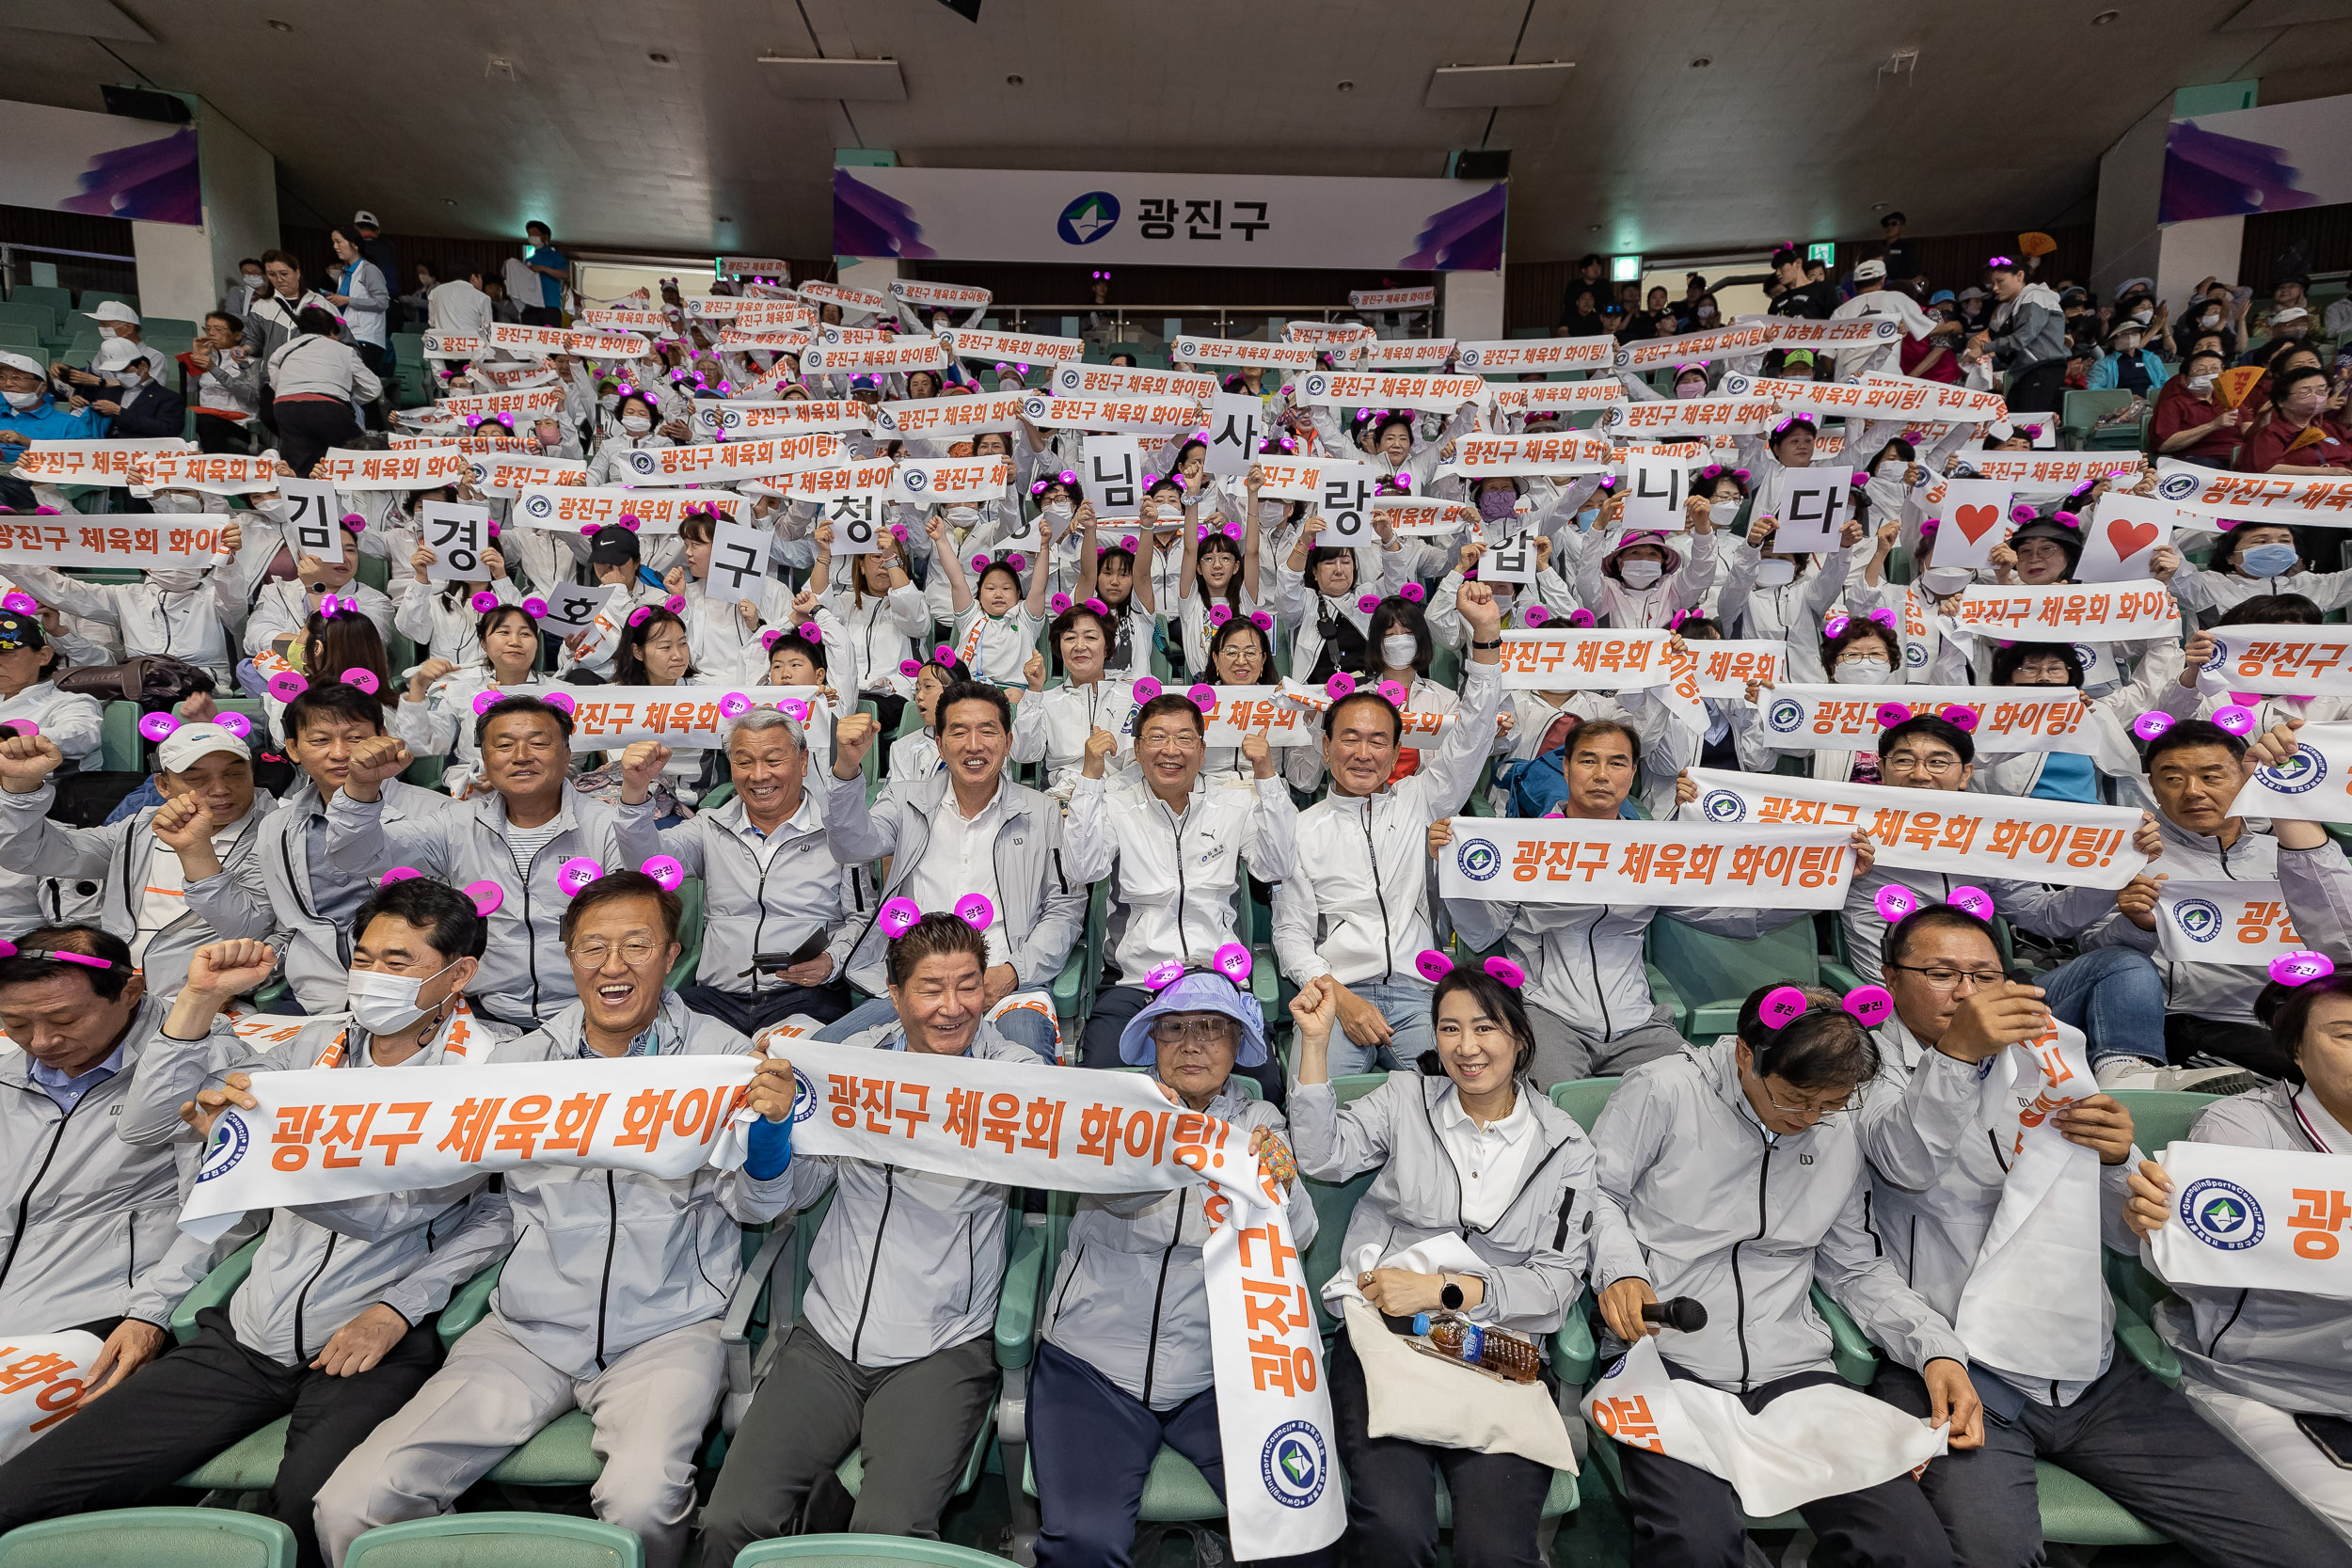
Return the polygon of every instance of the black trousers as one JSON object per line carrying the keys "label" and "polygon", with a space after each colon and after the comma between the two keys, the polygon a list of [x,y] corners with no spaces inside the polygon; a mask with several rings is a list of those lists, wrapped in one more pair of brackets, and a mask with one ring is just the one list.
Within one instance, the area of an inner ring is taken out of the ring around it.
{"label": "black trousers", "polygon": [[2176,1065],[2185,1063],[2194,1054],[2209,1052],[2266,1077],[2285,1077],[2289,1059],[2272,1041],[2269,1031],[2251,1023],[2209,1020],[2183,1014],[2168,1014],[2165,1021],[2165,1043],[2167,1059]]}
{"label": "black trousers", "polygon": [[0,1529],[74,1513],[138,1506],[182,1476],[281,1416],[292,1416],[283,1456],[266,1510],[294,1531],[298,1568],[324,1568],[311,1517],[315,1494],[345,1457],[385,1418],[406,1402],[437,1367],[442,1356],[432,1319],[412,1328],[373,1368],[351,1377],[337,1377],[301,1366],[288,1367],[238,1342],[221,1307],[200,1312],[197,1337],[171,1350],[0,1466]]}
{"label": "black trousers", "polygon": [[758,997],[740,996],[698,983],[680,988],[676,994],[691,1010],[717,1019],[742,1034],[750,1036],[797,1012],[829,1024],[848,1013],[851,1005],[846,982],[836,982],[814,988],[780,983],[763,983]]}
{"label": "black trousers", "polygon": [[561,308],[540,306],[526,306],[518,308],[522,325],[550,326],[561,326]]}
{"label": "black trousers", "polygon": [[2010,413],[2056,411],[2060,406],[2066,362],[2060,358],[2017,373],[2004,397]]}
{"label": "black trousers", "polygon": [[249,422],[199,414],[194,421],[197,441],[200,451],[207,454],[249,454],[254,451]]}
{"label": "black trousers", "polygon": [[[1439,1534],[1436,1511],[1436,1477],[1441,1472],[1451,1499],[1454,1525],[1451,1561],[1456,1568],[1542,1568],[1544,1559],[1538,1540],[1541,1508],[1551,1482],[1551,1468],[1519,1456],[1431,1447],[1398,1438],[1369,1437],[1369,1404],[1362,1370],[1343,1329],[1327,1360],[1336,1438],[1350,1484],[1344,1560],[1356,1568],[1436,1568]],[[1646,1566],[1651,1562],[1637,1551],[1634,1560]]]}
{"label": "black trousers", "polygon": [[[1631,1528],[1632,1560],[1647,1568],[1741,1568],[1746,1560],[1745,1517],[1732,1484],[1690,1464],[1631,1445],[1616,1446]],[[1920,1484],[1907,1474],[1866,1489],[1819,1499],[1797,1510],[1806,1524],[1847,1568],[1953,1568],[1954,1553]],[[1752,1415],[1781,1395],[1811,1385],[1838,1381],[1835,1372],[1803,1373],[1768,1383],[1739,1398]]]}
{"label": "black trousers", "polygon": [[301,478],[309,476],[314,464],[332,447],[347,444],[360,436],[360,427],[347,401],[278,400],[273,404],[280,454]]}

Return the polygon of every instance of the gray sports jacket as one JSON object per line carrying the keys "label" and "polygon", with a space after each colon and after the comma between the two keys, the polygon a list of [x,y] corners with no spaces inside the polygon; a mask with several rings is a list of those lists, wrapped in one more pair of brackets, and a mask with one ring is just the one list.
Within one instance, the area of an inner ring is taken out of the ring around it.
{"label": "gray sports jacket", "polygon": [[751,970],[755,955],[795,952],[819,932],[827,933],[826,948],[837,978],[846,969],[873,902],[862,866],[844,866],[833,857],[817,793],[806,794],[802,812],[779,826],[767,860],[739,832],[747,811],[739,795],[660,833],[660,849],[681,862],[687,877],[700,877],[704,885],[703,940],[695,981],[733,994],[755,997],[779,982]]}

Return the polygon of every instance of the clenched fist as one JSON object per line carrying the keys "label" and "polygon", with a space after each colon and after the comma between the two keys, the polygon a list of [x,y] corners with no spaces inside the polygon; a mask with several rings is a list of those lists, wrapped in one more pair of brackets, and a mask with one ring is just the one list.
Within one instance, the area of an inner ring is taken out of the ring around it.
{"label": "clenched fist", "polygon": [[424,701],[432,685],[456,668],[453,661],[438,657],[430,658],[410,676],[407,689],[409,700],[419,702]]}
{"label": "clenched fist", "polygon": [[267,982],[277,966],[278,954],[268,943],[255,939],[239,938],[199,946],[192,957],[186,984],[189,990],[216,1000],[244,994]]}
{"label": "clenched fist", "polygon": [[393,736],[380,736],[362,741],[353,750],[344,789],[353,800],[371,802],[379,799],[382,782],[399,775],[414,761],[405,743]]}
{"label": "clenched fist", "polygon": [[14,794],[30,794],[39,790],[49,774],[64,763],[64,756],[57,745],[44,735],[12,736],[0,742],[0,788]]}
{"label": "clenched fist", "polygon": [[216,826],[208,810],[192,792],[168,799],[158,810],[151,825],[158,840],[176,852],[184,851],[200,843],[207,843]]}
{"label": "clenched fist", "polygon": [[879,733],[879,721],[872,714],[855,713],[839,719],[834,735],[834,755],[833,769],[835,779],[846,780],[859,777],[865,756]]}
{"label": "clenched fist", "polygon": [[640,740],[628,746],[622,755],[623,787],[622,799],[625,803],[637,804],[647,799],[652,786],[673,757],[672,749],[656,740]]}

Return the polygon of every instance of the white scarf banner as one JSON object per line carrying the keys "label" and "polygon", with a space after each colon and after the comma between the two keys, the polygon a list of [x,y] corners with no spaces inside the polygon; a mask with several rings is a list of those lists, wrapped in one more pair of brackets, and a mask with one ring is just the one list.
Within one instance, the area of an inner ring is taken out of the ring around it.
{"label": "white scarf banner", "polygon": [[916,305],[951,309],[967,309],[985,308],[993,301],[993,291],[985,288],[929,282],[912,279],[893,279],[888,286],[889,293],[896,297]]}
{"label": "white scarf banner", "polygon": [[131,494],[145,498],[161,489],[181,489],[218,495],[249,494],[278,489],[278,481],[273,457],[183,451],[158,451],[135,463],[127,475]]}
{"label": "white scarf banner", "polygon": [[[1900,420],[1917,416],[1927,405],[1926,395],[1914,387],[1862,383],[1831,383],[1755,376],[1734,372],[1721,378],[1717,389],[1720,396],[1769,398],[1788,413],[1810,413],[1821,417],[1845,419]],[[1891,322],[1884,325],[1900,329]]]}
{"label": "white scarf banner", "polygon": [[[1503,688],[1549,691],[1644,689],[1678,679],[1666,656],[1673,633],[1663,630],[1613,630],[1549,626],[1538,630],[1504,630],[1499,657]],[[1689,673],[1692,697],[1698,695],[1695,671]]]}
{"label": "white scarf banner", "polygon": [[56,1333],[15,1336],[0,1331],[0,1464],[5,1462],[75,1413],[103,1341],[83,1329]]}
{"label": "white scarf banner", "polygon": [[1335,323],[1316,321],[1292,321],[1285,324],[1284,338],[1286,341],[1308,344],[1327,351],[1348,350],[1350,356],[1376,339],[1375,328],[1361,323]]}
{"label": "white scarf banner", "polygon": [[452,445],[381,451],[331,449],[314,465],[310,477],[347,491],[373,491],[435,489],[470,483],[474,477],[474,456]]}
{"label": "white scarf banner", "polygon": [[2105,1362],[2108,1334],[2102,1260],[2100,1160],[2095,1150],[2064,1138],[2054,1115],[2060,1107],[2098,1094],[2081,1033],[2054,1020],[2042,1037],[2010,1047],[1997,1058],[1981,1090],[1980,1107],[2015,1107],[1992,1122],[2003,1148],[2007,1177],[1954,1317],[1954,1326],[1974,1360],[1986,1367],[2037,1380],[2077,1382],[2097,1378]]}
{"label": "white scarf banner", "polygon": [[1698,663],[1697,679],[1700,695],[1710,698],[1745,700],[1747,683],[1755,680],[1770,687],[1784,673],[1788,645],[1784,640],[1713,640],[1687,643]]}
{"label": "white scarf banner", "polygon": [[1321,746],[1322,737],[1316,711],[1286,698],[1280,686],[1220,686],[1214,688],[1216,705],[1204,714],[1204,747],[1238,748],[1244,738],[1253,734],[1264,736],[1271,748]]}
{"label": "white scarf banner", "polygon": [[960,458],[900,458],[886,490],[892,499],[922,503],[943,504],[1002,499],[1011,480],[1011,465],[1005,457],[990,456]]}
{"label": "white scarf banner", "polygon": [[1656,1338],[1644,1338],[1609,1369],[1590,1389],[1585,1404],[1595,1424],[1615,1441],[1681,1461],[1730,1483],[1750,1516],[1767,1519],[1821,1498],[1858,1491],[1910,1474],[1947,1450],[1947,1432],[1842,1383],[1812,1385],[1780,1396],[1752,1416],[1737,1397],[1706,1384],[1668,1376]]}
{"label": "white scarf banner", "polygon": [[2184,1141],[2172,1143],[2155,1155],[2173,1182],[2173,1213],[2143,1244],[2155,1273],[2167,1282],[2225,1291],[2275,1290],[2332,1299],[2352,1299],[2352,1254],[2341,1243],[2351,1214],[2352,1161],[2344,1154]]}
{"label": "white scarf banner", "polygon": [[[1321,745],[1321,717],[1335,702],[1325,688],[1305,686],[1286,677],[1279,688],[1282,699],[1301,711],[1300,725],[1308,744]],[[1459,713],[1453,711],[1426,711],[1406,708],[1400,710],[1401,729],[1400,745],[1409,749],[1435,740],[1463,721]],[[1358,690],[1376,689],[1372,683],[1359,682]]]}
{"label": "white scarf banner", "polygon": [[850,454],[840,436],[833,433],[814,432],[742,437],[720,442],[628,449],[614,467],[637,483],[651,485],[686,485],[826,468],[839,464]]}
{"label": "white scarf banner", "polygon": [[2142,580],[2099,585],[1974,585],[1963,591],[1950,613],[1939,617],[1939,628],[1947,635],[1963,634],[2030,642],[2077,642],[2153,640],[2177,641],[2181,633],[2180,607],[2163,582]]}
{"label": "white scarf banner", "polygon": [[818,688],[752,686],[732,688],[718,686],[629,687],[605,686],[564,688],[574,697],[572,752],[617,751],[641,740],[657,740],[675,750],[713,750],[724,747],[726,734],[741,712],[757,707],[777,708],[808,724],[831,715]]}
{"label": "white scarf banner", "polygon": [[1052,394],[1058,399],[1106,398],[1180,403],[1206,407],[1221,388],[1216,377],[1200,373],[1165,370],[1077,363],[1057,364],[1051,379]]}
{"label": "white scarf banner", "polygon": [[1761,694],[1756,705],[1758,736],[1781,751],[1875,752],[1884,729],[1922,714],[1943,716],[1947,708],[1962,706],[1976,717],[1970,737],[1979,755],[2045,752],[2090,755],[2097,751],[2097,737],[2090,728],[2095,710],[2074,687],[2029,688],[1942,687],[1920,684],[1869,686],[1789,684]]}
{"label": "white scarf banner", "polygon": [[420,421],[462,421],[471,418],[493,419],[505,414],[519,419],[545,414],[561,415],[566,406],[566,392],[562,387],[545,387],[527,390],[499,391],[453,395],[437,399],[429,410],[403,410],[403,418]]}
{"label": "white scarf banner", "polygon": [[1434,286],[1373,291],[1351,290],[1348,296],[1351,308],[1362,311],[1396,311],[1428,309],[1435,307],[1437,291]]}
{"label": "white scarf banner", "polygon": [[1467,479],[1609,471],[1616,463],[1609,441],[1574,432],[1508,435],[1467,435],[1456,439],[1454,458],[1440,464],[1437,476]]}
{"label": "white scarf banner", "polygon": [[1645,340],[1619,347],[1613,361],[1619,369],[1640,370],[1735,356],[1759,355],[1775,341],[1772,327],[1759,324],[1718,328],[1661,339]]}
{"label": "white scarf banner", "polygon": [[886,296],[866,290],[823,281],[810,281],[797,286],[795,292],[807,300],[820,304],[834,304],[850,310],[876,313],[888,311],[892,303]]}
{"label": "white scarf banner", "polygon": [[1454,354],[1456,344],[1454,339],[1408,339],[1376,341],[1364,345],[1359,362],[1365,370],[1385,371],[1414,369],[1435,370],[1448,363]]}
{"label": "white scarf banner", "polygon": [[488,336],[489,344],[517,355],[538,356],[560,354],[604,358],[638,358],[651,352],[647,339],[634,334],[618,334],[510,323],[492,323]]}
{"label": "white scarf banner", "polygon": [[717,508],[723,515],[746,509],[743,498],[734,490],[676,488],[637,489],[616,486],[578,487],[532,485],[523,489],[511,515],[516,525],[585,533],[617,522],[624,514],[637,517],[641,534],[675,534],[688,511]]}
{"label": "white scarf banner", "polygon": [[877,404],[872,410],[876,429],[899,437],[931,437],[1012,431],[1017,424],[1028,394],[1015,393],[990,395],[965,395]]}
{"label": "white scarf banner", "polygon": [[1171,359],[1186,365],[1204,364],[1231,365],[1243,368],[1270,368],[1299,371],[1313,369],[1317,352],[1311,347],[1299,343],[1222,340],[1180,336],[1169,340],[1168,351]]}
{"label": "white scarf banner", "polygon": [[723,350],[755,350],[772,353],[803,354],[813,339],[808,329],[795,325],[743,326],[739,325],[721,329],[715,345]]}
{"label": "white scarf banner", "polygon": [[813,334],[818,327],[818,318],[815,309],[799,300],[780,299],[747,299],[738,300],[731,317],[739,328],[760,329],[791,328]]}
{"label": "white scarf banner", "polygon": [[1483,394],[1486,384],[1477,375],[1442,376],[1314,371],[1297,378],[1297,402],[1309,405],[1340,406],[1374,406],[1392,410],[1452,413],[1466,402],[1476,402]]}
{"label": "white scarf banner", "polygon": [[2342,820],[2346,815],[2344,805],[2347,791],[2352,791],[2352,722],[2319,724],[2308,723],[2292,733],[2297,751],[2281,765],[2255,767],[2230,805],[2230,815],[2312,821]]}
{"label": "white scarf banner", "polygon": [[473,458],[475,483],[486,496],[513,499],[531,487],[585,487],[588,466],[584,461],[522,453],[487,453]]}
{"label": "white scarf banner", "polygon": [[1626,388],[1614,379],[1604,377],[1573,382],[1541,382],[1490,387],[1494,406],[1504,411],[1566,413],[1611,407],[1628,402]]}
{"label": "white scarf banner", "polygon": [[944,343],[936,338],[901,336],[888,341],[870,343],[816,344],[803,351],[801,362],[804,372],[815,372],[884,373],[945,368],[950,357]]}
{"label": "white scarf banner", "polygon": [[1819,824],[1863,831],[1874,840],[1880,865],[1944,874],[1967,883],[2000,879],[2120,889],[2150,863],[2131,846],[2142,814],[2135,809],[1965,792],[1832,783],[1786,775],[1764,775],[1700,768],[1688,770],[1700,798],[1677,815],[1682,819],[1712,823]]}
{"label": "white scarf banner", "polygon": [[1708,397],[1683,400],[1661,399],[1614,402],[1604,416],[1601,424],[1619,439],[1640,438],[1654,433],[1683,432],[1733,435],[1759,435],[1769,431],[1781,417],[1777,404],[1768,398],[1734,397]]}
{"label": "white scarf banner", "polygon": [[698,398],[693,404],[691,426],[697,436],[707,437],[723,435],[728,437],[791,432],[869,432],[875,423],[872,405],[853,400],[821,402],[804,399],[756,402]]}
{"label": "white scarf banner", "polygon": [[496,453],[533,453],[541,451],[535,441],[505,433],[504,426],[493,423],[488,428],[498,431],[498,435],[433,436],[390,434],[386,436],[388,450],[404,451],[453,448],[471,457]]}
{"label": "white scarf banner", "polygon": [[1842,906],[1854,863],[1846,831],[1820,827],[1712,826],[1672,820],[1471,817],[1453,818],[1453,841],[1438,857],[1438,887],[1441,896],[1539,904],[1705,905],[1723,908],[1835,909]]}
{"label": "white scarf banner", "polygon": [[675,329],[665,313],[650,310],[614,308],[583,310],[574,318],[580,327],[593,331],[608,331],[640,335],[650,338],[675,338]]}
{"label": "white scarf banner", "polygon": [[2278,881],[2231,881],[2210,882],[2168,880],[2160,884],[2156,918],[2158,944],[2165,957],[2175,961],[2264,968],[2278,957],[2310,947],[2296,930]]}
{"label": "white scarf banner", "polygon": [[716,257],[713,275],[723,280],[773,280],[779,282],[788,281],[790,274],[788,262],[780,257],[727,256]]}
{"label": "white scarf banner", "polygon": [[1124,398],[1116,395],[1066,397],[1031,393],[1021,399],[1020,412],[1031,424],[1043,428],[1058,428],[1107,433],[1169,434],[1205,429],[1209,420],[1204,406],[1177,399]]}
{"label": "white scarf banner", "polygon": [[2006,419],[2007,404],[1997,393],[1971,388],[1958,383],[1946,383],[1886,372],[1867,372],[1861,378],[1866,385],[1909,388],[1922,400],[1919,411],[1949,423],[1978,423]]}
{"label": "white scarf banner", "polygon": [[431,331],[421,334],[421,357],[428,359],[454,359],[470,360],[480,357],[485,351],[485,340],[480,337]]}
{"label": "white scarf banner", "polygon": [[739,296],[728,295],[681,295],[684,307],[689,313],[702,321],[718,321],[734,320],[748,302]]}
{"label": "white scarf banner", "polygon": [[2156,498],[2189,513],[2270,524],[2352,527],[2352,477],[2238,472],[2211,469],[2172,458],[2158,458]]}
{"label": "white scarf banner", "polygon": [[156,454],[187,452],[195,450],[189,442],[174,437],[75,440],[37,440],[16,451],[13,475],[29,483],[120,487],[129,485],[132,467],[144,466],[147,459]]}
{"label": "white scarf banner", "polygon": [[1547,338],[1456,342],[1455,361],[1460,370],[1485,374],[1547,372],[1556,371],[1606,369],[1615,361],[1619,347],[1612,335],[1582,338]]}
{"label": "white scarf banner", "polygon": [[2238,690],[2263,695],[2352,696],[2352,627],[2334,626],[2240,624],[2208,628],[2217,651],[2198,671],[2200,689],[2212,693]]}
{"label": "white scarf banner", "polygon": [[790,473],[769,474],[740,482],[738,487],[744,494],[792,499],[823,499],[886,489],[893,483],[898,465],[886,458],[871,458],[838,467]]}
{"label": "white scarf banner", "polygon": [[1372,510],[1400,537],[1451,538],[1468,530],[1473,538],[1484,539],[1483,517],[1474,505],[1411,496],[1375,496]]}
{"label": "white scarf banner", "polygon": [[1041,364],[1059,364],[1082,358],[1086,346],[1081,339],[1010,333],[961,327],[942,330],[939,335],[951,353],[961,358],[1007,364],[1021,368]]}
{"label": "white scarf banner", "polygon": [[2115,478],[2120,486],[2127,488],[2137,482],[2143,459],[2134,452],[2106,452],[2005,451],[1963,451],[1960,460],[1963,467],[1981,479],[2001,481],[2015,488],[2037,494],[2070,492],[2079,484],[2104,478]]}
{"label": "white scarf banner", "polygon": [[[1206,1185],[1213,1233],[1203,1251],[1235,1550],[1253,1559],[1310,1551],[1339,1537],[1344,1522],[1319,1338],[1302,1257],[1283,1222],[1279,1190],[1229,1123],[1171,1105],[1148,1078],[819,1043],[801,1037],[802,1020],[763,1034],[761,1044],[791,1058],[798,1085],[792,1120],[795,1156],[866,1159],[970,1180],[1085,1193],[1127,1193]],[[253,1074],[254,1111],[228,1110],[218,1121],[181,1223],[194,1234],[219,1234],[243,1211],[429,1188],[529,1163],[641,1171],[675,1180],[707,1166],[737,1168],[745,1156],[742,1099],[756,1061],[750,1053],[416,1069],[374,1100],[340,1069]]]}
{"label": "white scarf banner", "polygon": [[468,380],[477,386],[495,390],[509,391],[548,385],[558,380],[558,373],[550,362],[536,360],[501,365],[476,360],[464,373]]}

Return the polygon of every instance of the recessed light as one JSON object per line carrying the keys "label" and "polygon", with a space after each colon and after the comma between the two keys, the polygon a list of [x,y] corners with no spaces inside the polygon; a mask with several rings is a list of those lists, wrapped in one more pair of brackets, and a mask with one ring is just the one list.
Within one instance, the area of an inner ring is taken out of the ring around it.
{"label": "recessed light", "polygon": [[1690,69],[1706,69],[1711,66],[1711,57],[1706,56],[1699,56],[1691,60]]}
{"label": "recessed light", "polygon": [[1024,77],[1019,73],[1007,74],[1005,80],[1007,85],[1017,87],[1024,85]]}
{"label": "recessed light", "polygon": [[1892,204],[1883,200],[1871,203],[1871,209],[1875,212],[1882,212],[1887,210]]}
{"label": "recessed light", "polygon": [[453,207],[458,204],[454,198],[444,198],[442,201],[444,205]]}
{"label": "recessed light", "polygon": [[649,52],[647,55],[648,62],[654,65],[667,67],[674,63],[673,58],[670,55],[659,52]]}
{"label": "recessed light", "polygon": [[281,20],[270,19],[266,24],[271,29],[283,33],[291,33],[294,29],[293,24]]}
{"label": "recessed light", "polygon": [[1343,92],[1350,92],[1355,88],[1355,83],[1351,80],[1342,80],[1337,85],[1337,90]]}
{"label": "recessed light", "polygon": [[2117,20],[2120,16],[2120,10],[2108,9],[2096,14],[2090,20],[2091,26],[2104,26]]}

